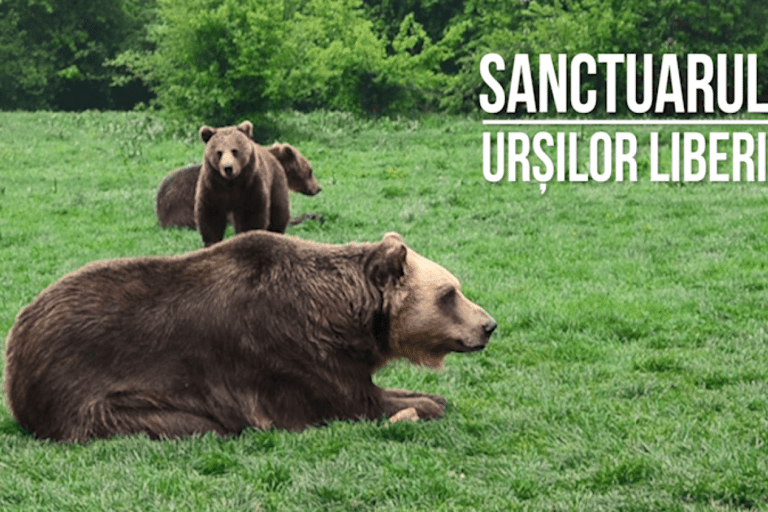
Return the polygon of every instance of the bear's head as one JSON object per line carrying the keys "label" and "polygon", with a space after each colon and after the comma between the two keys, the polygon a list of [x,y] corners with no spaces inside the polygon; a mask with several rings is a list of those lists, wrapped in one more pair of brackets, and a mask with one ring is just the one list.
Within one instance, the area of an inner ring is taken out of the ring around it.
{"label": "bear's head", "polygon": [[315,195],[321,191],[321,187],[314,177],[312,167],[308,160],[294,147],[289,144],[281,143],[275,143],[267,149],[277,158],[283,167],[286,175],[289,187],[291,190],[310,196]]}
{"label": "bear's head", "polygon": [[389,339],[390,357],[377,366],[382,367],[391,358],[403,357],[414,363],[434,368],[442,368],[444,356],[451,352],[466,352],[484,349],[497,325],[496,321],[482,308],[465,297],[462,293],[458,279],[442,266],[420,255],[405,245],[401,236],[396,233],[388,233],[372,252],[366,263],[367,276],[376,287],[382,291],[385,310],[389,311]]}
{"label": "bear's head", "polygon": [[199,131],[201,138],[206,144],[204,156],[205,163],[212,169],[216,171],[226,180],[235,180],[249,165],[252,166],[255,158],[254,153],[254,146],[251,139],[253,126],[251,122],[246,121],[238,125],[221,128],[213,128],[206,126],[202,126]]}

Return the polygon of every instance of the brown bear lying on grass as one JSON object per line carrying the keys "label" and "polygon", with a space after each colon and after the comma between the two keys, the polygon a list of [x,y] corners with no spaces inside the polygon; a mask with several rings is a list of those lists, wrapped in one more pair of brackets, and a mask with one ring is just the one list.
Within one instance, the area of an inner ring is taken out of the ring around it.
{"label": "brown bear lying on grass", "polygon": [[[197,228],[194,213],[195,192],[202,164],[195,164],[172,171],[163,180],[156,196],[156,211],[161,227],[178,226],[182,227]],[[266,149],[277,158],[285,172],[289,189],[312,197],[321,191],[321,187],[315,178],[311,164],[297,149],[289,144],[276,143]],[[297,217],[292,217],[289,221],[289,225],[296,225],[308,219],[313,219],[323,222],[323,217],[315,214],[304,214]],[[228,222],[233,223],[231,213],[228,217]]]}
{"label": "brown bear lying on grass", "polygon": [[459,281],[444,268],[409,249],[397,233],[386,234],[381,242],[326,245],[261,231],[238,236],[209,248],[179,256],[112,260],[92,263],[53,283],[19,314],[7,338],[6,389],[11,410],[21,426],[40,438],[67,441],[82,441],[129,433],[145,433],[154,438],[169,438],[213,431],[221,435],[236,434],[246,427],[298,430],[333,419],[379,419],[413,407],[418,418],[442,417],[445,401],[440,396],[376,387],[370,375],[396,357],[431,367],[441,367],[446,353],[483,350],[496,326],[495,320],[461,293]]}

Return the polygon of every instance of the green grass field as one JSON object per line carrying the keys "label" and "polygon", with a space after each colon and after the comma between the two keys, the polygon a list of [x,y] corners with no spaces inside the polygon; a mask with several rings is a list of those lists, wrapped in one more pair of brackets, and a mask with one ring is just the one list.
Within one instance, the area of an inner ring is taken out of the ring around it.
{"label": "green grass field", "polygon": [[[377,241],[387,231],[399,231],[413,249],[449,268],[463,283],[464,293],[494,316],[500,325],[485,353],[449,355],[442,373],[398,362],[375,375],[377,384],[443,394],[450,401],[444,419],[426,422],[336,422],[299,433],[248,430],[236,438],[199,437],[163,442],[134,435],[76,445],[41,442],[20,429],[0,397],[0,511],[198,510],[245,511],[319,510],[638,511],[766,510],[768,501],[768,188],[765,183],[650,183],[644,164],[639,182],[550,183],[542,196],[537,183],[485,182],[482,171],[482,125],[479,120],[445,117],[372,122],[332,113],[285,114],[262,121],[259,142],[290,141],[312,161],[323,190],[317,197],[292,196],[292,213],[318,212],[328,220],[323,226],[311,221],[288,229],[291,235],[324,242]],[[51,282],[93,260],[129,256],[178,254],[202,247],[198,233],[158,227],[154,211],[155,192],[166,172],[202,158],[203,146],[193,125],[182,138],[166,135],[160,122],[141,113],[0,113],[0,340],[4,340],[18,312]],[[667,156],[670,128],[636,127],[638,141],[659,130],[663,154]],[[596,130],[579,129],[583,141]]]}

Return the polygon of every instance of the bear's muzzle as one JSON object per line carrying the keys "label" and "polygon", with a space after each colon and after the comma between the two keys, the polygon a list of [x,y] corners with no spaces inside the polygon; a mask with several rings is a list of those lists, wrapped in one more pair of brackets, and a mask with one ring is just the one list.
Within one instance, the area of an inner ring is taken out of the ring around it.
{"label": "bear's muzzle", "polygon": [[482,326],[482,335],[476,339],[468,340],[462,340],[460,343],[466,352],[471,352],[484,350],[489,341],[492,334],[498,326],[497,322],[492,317],[488,317],[488,320]]}
{"label": "bear's muzzle", "polygon": [[497,327],[497,323],[493,318],[489,317],[488,321],[486,323],[483,327],[484,330],[487,337],[490,338],[490,337]]}

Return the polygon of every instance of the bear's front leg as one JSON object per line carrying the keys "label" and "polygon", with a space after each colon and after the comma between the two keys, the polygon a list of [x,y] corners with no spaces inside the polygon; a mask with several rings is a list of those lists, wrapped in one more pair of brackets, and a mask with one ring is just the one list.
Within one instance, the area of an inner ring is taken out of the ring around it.
{"label": "bear's front leg", "polygon": [[218,209],[207,207],[195,209],[197,226],[202,237],[205,247],[208,247],[222,240],[225,232],[227,220],[226,212]]}
{"label": "bear's front leg", "polygon": [[255,230],[265,230],[269,222],[269,218],[268,211],[263,211],[261,208],[255,211],[233,212],[233,223],[235,231],[238,234],[248,231]]}
{"label": "bear's front leg", "polygon": [[383,401],[385,416],[390,417],[404,409],[413,407],[416,411],[419,418],[425,419],[442,417],[446,403],[445,399],[439,395],[427,394],[405,390],[397,389],[382,389],[381,394]]}
{"label": "bear's front leg", "polygon": [[233,208],[233,222],[236,234],[248,231],[255,230],[266,230],[270,222],[270,198],[263,186],[261,183],[252,189],[252,197],[237,207]]}

